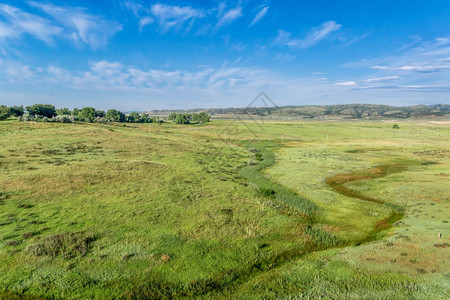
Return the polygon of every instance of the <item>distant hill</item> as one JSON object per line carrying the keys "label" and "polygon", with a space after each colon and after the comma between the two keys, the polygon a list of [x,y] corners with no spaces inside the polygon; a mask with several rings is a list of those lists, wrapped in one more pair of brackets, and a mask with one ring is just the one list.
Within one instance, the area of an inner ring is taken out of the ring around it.
{"label": "distant hill", "polygon": [[156,110],[148,112],[150,115],[161,116],[166,116],[173,112],[180,113],[193,113],[201,111],[205,111],[214,118],[219,119],[226,119],[238,116],[245,118],[260,117],[278,119],[398,119],[421,118],[450,118],[450,105],[446,104],[428,105],[405,106],[395,107],[397,106],[363,104],[347,104],[345,105],[307,106],[260,107],[232,108],[201,109],[179,110]]}

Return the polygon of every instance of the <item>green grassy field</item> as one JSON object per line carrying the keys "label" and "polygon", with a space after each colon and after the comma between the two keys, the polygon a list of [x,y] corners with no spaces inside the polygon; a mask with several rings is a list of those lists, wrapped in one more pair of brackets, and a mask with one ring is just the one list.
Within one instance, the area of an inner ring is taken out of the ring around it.
{"label": "green grassy field", "polygon": [[206,125],[140,124],[87,124],[23,123],[11,120],[0,123],[0,297],[87,298],[155,298],[191,296],[210,298],[390,298],[444,299],[449,297],[449,194],[450,126],[425,122],[402,122],[398,131],[388,122],[246,122],[216,121]]}

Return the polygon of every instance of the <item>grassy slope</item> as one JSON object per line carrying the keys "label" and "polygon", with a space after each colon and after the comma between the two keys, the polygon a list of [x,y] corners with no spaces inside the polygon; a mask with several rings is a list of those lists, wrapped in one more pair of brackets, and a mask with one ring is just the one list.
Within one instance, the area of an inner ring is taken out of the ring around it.
{"label": "grassy slope", "polygon": [[[0,218],[0,252],[0,289],[47,296],[104,297],[131,294],[138,296],[157,296],[158,292],[187,295],[220,289],[214,296],[269,297],[304,295],[329,297],[387,295],[397,288],[404,297],[413,296],[441,295],[445,288],[432,286],[444,282],[442,268],[429,275],[431,283],[424,283],[425,274],[415,278],[398,268],[395,275],[388,273],[392,265],[387,255],[370,265],[371,245],[318,252],[296,260],[296,256],[316,248],[318,239],[335,235],[346,241],[359,241],[371,234],[376,223],[389,215],[390,209],[374,203],[352,199],[336,193],[326,187],[324,179],[337,173],[353,172],[382,163],[425,159],[416,155],[404,155],[403,144],[415,149],[443,148],[449,129],[442,126],[439,132],[432,126],[420,124],[400,124],[401,131],[391,130],[392,125],[376,122],[334,123],[298,123],[234,124],[228,129],[227,142],[267,141],[260,145],[265,159],[262,164],[247,167],[250,153],[234,146],[223,147],[223,131],[230,123],[217,121],[207,126],[153,126],[152,134],[144,124],[129,128],[113,126],[0,123],[0,154],[2,199]],[[91,234],[96,237],[85,256],[72,258],[33,256],[28,249],[56,233],[75,232],[81,237]],[[379,186],[398,194],[395,186],[405,184],[405,178],[394,181],[389,177],[349,183],[347,187],[370,196],[406,204],[378,193]],[[263,177],[257,171],[270,165],[271,155],[263,149],[280,147],[281,138],[285,139],[284,147],[277,151],[277,164]],[[424,169],[418,166],[415,172],[399,173],[394,176],[411,176],[425,188],[440,189],[421,180]],[[449,202],[437,192],[435,196],[441,203],[432,207],[443,213]],[[275,197],[262,197],[262,188],[275,190]],[[438,165],[445,180],[449,165]],[[307,232],[312,219],[304,214],[305,210],[313,215],[312,231]],[[445,238],[448,229],[439,224]],[[314,203],[317,209],[305,202],[304,197]],[[346,153],[359,148],[363,153]],[[268,174],[282,185],[272,182]],[[421,250],[429,249],[430,241]],[[370,148],[383,151],[365,151]]]}

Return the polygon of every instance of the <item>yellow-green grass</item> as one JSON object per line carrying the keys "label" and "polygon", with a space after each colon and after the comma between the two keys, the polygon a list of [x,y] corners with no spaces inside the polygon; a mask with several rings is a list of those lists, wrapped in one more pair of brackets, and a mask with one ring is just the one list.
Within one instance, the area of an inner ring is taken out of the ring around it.
{"label": "yellow-green grass", "polygon": [[[215,121],[208,125],[180,126],[169,124],[140,124],[126,125],[21,123],[8,121],[0,124],[0,292],[35,296],[85,298],[186,296],[265,298],[305,296],[331,298],[392,297],[397,289],[399,297],[435,298],[445,295],[449,279],[444,275],[448,266],[448,223],[443,223],[448,209],[448,197],[445,192],[448,185],[448,126],[419,123],[399,123],[400,130],[392,129],[392,122],[289,122]],[[405,215],[392,229],[373,230],[392,213],[394,207],[339,194],[326,184],[326,179],[341,173],[353,174],[382,165],[402,163],[406,168],[383,177],[348,182],[343,185],[356,193],[405,207]],[[416,201],[423,202],[420,223],[414,218]],[[60,249],[53,256],[45,251],[56,244]],[[403,229],[417,232],[405,239]],[[256,146],[259,156],[245,148]],[[443,235],[435,244],[438,229]],[[390,260],[394,255],[400,256],[394,264]],[[405,247],[415,248],[405,255]]]}

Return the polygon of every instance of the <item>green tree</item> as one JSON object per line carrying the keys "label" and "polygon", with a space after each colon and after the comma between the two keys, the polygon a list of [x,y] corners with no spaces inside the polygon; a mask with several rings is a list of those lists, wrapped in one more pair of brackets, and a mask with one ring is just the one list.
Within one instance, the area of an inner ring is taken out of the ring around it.
{"label": "green tree", "polygon": [[129,116],[128,114],[127,121],[131,123],[135,123],[139,122],[140,118],[140,117],[139,113],[135,112],[132,112],[132,114],[131,112]]}
{"label": "green tree", "polygon": [[50,118],[56,116],[56,110],[54,106],[53,105],[45,104],[34,104],[34,105],[26,107],[26,111],[27,111],[32,115],[36,115],[45,117]]}
{"label": "green tree", "polygon": [[176,113],[170,113],[168,117],[169,122],[170,121],[174,121],[176,119],[177,115]]}
{"label": "green tree", "polygon": [[105,117],[105,111],[100,110],[96,110],[95,112],[95,116],[100,118]]}
{"label": "green tree", "polygon": [[67,115],[71,115],[71,113],[69,109],[67,108],[59,108],[61,109],[56,109],[56,113],[58,116]]}
{"label": "green tree", "polygon": [[72,112],[72,116],[77,117],[78,117],[78,115],[80,111],[80,109],[76,108],[74,108]]}
{"label": "green tree", "polygon": [[175,119],[175,123],[178,124],[189,124],[189,115],[185,114],[177,114]]}
{"label": "green tree", "polygon": [[1,105],[0,108],[0,121],[2,120],[6,120],[10,115],[10,110],[7,106],[3,105]]}
{"label": "green tree", "polygon": [[140,120],[141,123],[152,123],[152,119],[150,118],[148,114],[144,113],[142,113]]}
{"label": "green tree", "polygon": [[111,109],[106,112],[106,119],[107,117],[108,121],[115,122],[124,122],[125,120],[125,115],[121,112],[117,110],[113,109]]}
{"label": "green tree", "polygon": [[10,113],[9,111],[10,115],[10,116],[19,117],[20,117],[24,114],[24,110],[23,106],[11,106],[13,107],[9,107]]}
{"label": "green tree", "polygon": [[192,116],[192,121],[196,122],[200,124],[207,123],[205,122],[210,122],[210,116],[205,112],[201,112],[199,113],[194,113]]}
{"label": "green tree", "polygon": [[78,117],[81,120],[87,122],[93,122],[96,116],[95,113],[95,109],[91,107],[83,107],[81,111],[79,112]]}

